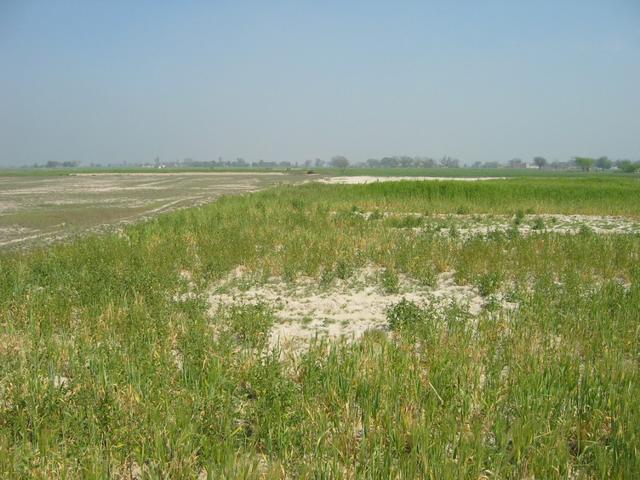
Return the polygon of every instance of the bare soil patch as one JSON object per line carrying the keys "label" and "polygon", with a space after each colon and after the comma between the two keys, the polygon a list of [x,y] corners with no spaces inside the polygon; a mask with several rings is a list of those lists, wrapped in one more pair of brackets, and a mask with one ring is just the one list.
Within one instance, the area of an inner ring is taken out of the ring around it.
{"label": "bare soil patch", "polygon": [[281,183],[294,183],[302,181],[307,176],[277,172],[206,172],[160,173],[151,172],[147,173],[98,173],[44,177],[0,177],[0,247],[15,247],[53,241],[83,232],[102,231],[116,225],[136,222],[170,211],[209,203],[222,195],[252,192]]}
{"label": "bare soil patch", "polygon": [[334,184],[345,184],[350,185],[376,183],[377,182],[404,181],[480,181],[505,179],[508,177],[439,177],[417,176],[338,176],[336,177],[325,178],[317,180],[321,183]]}
{"label": "bare soil patch", "polygon": [[485,302],[475,287],[455,284],[452,271],[440,274],[434,287],[425,286],[404,275],[399,275],[399,289],[393,293],[385,292],[379,281],[382,269],[371,266],[359,271],[347,281],[338,280],[325,287],[318,278],[302,277],[293,282],[287,282],[279,277],[272,277],[265,282],[252,284],[252,280],[239,268],[213,287],[208,299],[212,316],[228,306],[248,304],[264,304],[273,310],[277,321],[270,333],[269,344],[271,348],[279,347],[296,350],[302,348],[315,338],[324,338],[330,340],[344,339],[348,341],[358,340],[367,330],[388,330],[387,309],[404,299],[423,305],[429,305],[443,309],[454,304],[464,309],[472,316],[479,315]]}

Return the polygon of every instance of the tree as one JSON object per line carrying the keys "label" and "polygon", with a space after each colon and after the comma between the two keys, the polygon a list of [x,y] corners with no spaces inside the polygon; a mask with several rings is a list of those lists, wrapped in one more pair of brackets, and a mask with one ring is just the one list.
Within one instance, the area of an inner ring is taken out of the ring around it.
{"label": "tree", "polygon": [[601,157],[596,160],[596,167],[605,170],[607,170],[611,168],[613,164],[613,162],[605,156]]}
{"label": "tree", "polygon": [[406,156],[401,156],[399,160],[400,166],[404,168],[406,168],[410,167],[413,163],[413,158]]}
{"label": "tree", "polygon": [[535,156],[537,157],[534,157],[534,162],[538,167],[540,169],[547,165],[547,160],[543,157],[539,156]]}
{"label": "tree", "polygon": [[621,171],[625,173],[634,173],[638,171],[640,171],[640,163],[636,162],[637,163],[634,163],[629,160],[618,160],[616,163],[617,168]]}
{"label": "tree", "polygon": [[335,156],[333,156],[330,163],[332,167],[343,169],[347,168],[349,164],[349,162],[347,158],[343,156],[339,155]]}
{"label": "tree", "polygon": [[387,168],[391,168],[398,167],[399,163],[397,157],[383,157],[381,160],[381,166]]}
{"label": "tree", "polygon": [[589,171],[593,165],[594,165],[595,161],[593,158],[585,157],[575,157],[575,161],[576,165],[580,167],[584,171]]}
{"label": "tree", "polygon": [[248,165],[246,161],[243,158],[239,157],[238,157],[234,163],[233,165],[236,167],[247,167]]}
{"label": "tree", "polygon": [[443,167],[448,168],[459,168],[459,160],[448,156],[444,156],[440,161],[440,165]]}
{"label": "tree", "polygon": [[375,168],[380,167],[380,160],[372,158],[371,158],[366,161],[367,166],[371,168]]}

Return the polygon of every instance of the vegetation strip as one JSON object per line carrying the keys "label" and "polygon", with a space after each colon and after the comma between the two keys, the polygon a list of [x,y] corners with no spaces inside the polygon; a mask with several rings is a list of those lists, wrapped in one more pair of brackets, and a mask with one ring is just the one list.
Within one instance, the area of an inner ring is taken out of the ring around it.
{"label": "vegetation strip", "polygon": [[[426,231],[417,235],[383,217],[369,218],[364,212],[417,213],[431,219],[441,215],[506,215],[515,223],[521,211],[538,217],[546,214],[616,216],[635,222],[640,216],[638,180],[612,178],[524,179],[478,182],[394,182],[364,185],[323,185],[283,186],[246,196],[223,197],[213,204],[166,214],[115,233],[88,236],[69,243],[0,255],[0,477],[241,478],[324,477],[409,478],[637,477],[640,473],[640,380],[639,376],[640,238],[635,232],[601,236],[587,229],[571,236],[548,232],[528,236],[503,233],[462,238]],[[313,339],[300,355],[284,356],[269,347],[269,335],[278,317],[272,305],[240,303],[214,313],[207,301],[212,289],[240,266],[243,274],[236,286],[240,292],[266,285],[273,276],[292,286],[306,278],[318,293],[346,285],[371,265],[377,265],[376,290],[401,293],[385,310],[386,331],[370,331],[354,342]],[[453,305],[442,309],[401,296],[404,281],[432,288],[444,272],[452,272],[451,285],[472,288],[483,301],[477,316]]]}

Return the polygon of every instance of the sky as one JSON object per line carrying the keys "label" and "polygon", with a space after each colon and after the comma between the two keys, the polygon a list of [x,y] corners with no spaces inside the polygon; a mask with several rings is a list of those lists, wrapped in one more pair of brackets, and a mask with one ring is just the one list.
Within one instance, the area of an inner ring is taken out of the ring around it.
{"label": "sky", "polygon": [[442,157],[448,155],[467,163],[531,158],[540,155],[551,161],[581,156],[640,159],[640,0],[520,1],[260,1],[67,1],[0,0],[0,166],[22,165],[55,161],[79,161],[83,164],[166,161],[188,158],[199,160],[295,161],[344,155],[353,162],[393,155]]}

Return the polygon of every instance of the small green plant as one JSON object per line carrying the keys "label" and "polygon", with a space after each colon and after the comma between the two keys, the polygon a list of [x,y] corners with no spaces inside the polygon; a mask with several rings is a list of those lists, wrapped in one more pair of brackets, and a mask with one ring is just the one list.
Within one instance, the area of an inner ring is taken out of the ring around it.
{"label": "small green plant", "polygon": [[587,236],[593,233],[593,229],[588,225],[587,224],[583,224],[580,226],[579,233],[581,235]]}
{"label": "small green plant", "polygon": [[517,238],[520,236],[520,232],[518,226],[514,224],[509,228],[506,231],[506,235],[508,239],[512,240]]}
{"label": "small green plant", "polygon": [[399,280],[398,276],[396,272],[393,268],[387,268],[382,272],[381,279],[382,287],[386,293],[391,294],[399,292]]}
{"label": "small green plant", "polygon": [[376,209],[369,215],[368,219],[373,221],[382,219],[384,216],[382,212],[378,209]]}
{"label": "small green plant", "polygon": [[336,276],[334,270],[329,268],[328,268],[321,270],[320,279],[320,284],[325,287],[329,286],[334,280]]}
{"label": "small green plant", "polygon": [[461,205],[456,208],[456,214],[461,215],[468,214],[470,210],[469,209],[468,207]]}
{"label": "small green plant", "polygon": [[347,261],[343,260],[339,260],[336,265],[335,270],[335,275],[338,279],[345,280],[349,278],[353,273],[353,269]]}
{"label": "small green plant", "polygon": [[545,227],[545,223],[543,218],[541,217],[536,217],[533,223],[532,228],[535,230],[544,230]]}
{"label": "small green plant", "polygon": [[516,225],[520,225],[523,221],[525,217],[525,214],[523,210],[519,209],[515,212],[514,223]]}
{"label": "small green plant", "polygon": [[495,312],[500,310],[501,306],[499,299],[496,295],[492,294],[487,297],[484,307],[485,309],[486,310],[490,312]]}
{"label": "small green plant", "polygon": [[437,275],[435,269],[432,265],[428,264],[420,267],[415,275],[416,278],[422,285],[430,287],[435,287],[437,283]]}
{"label": "small green plant", "polygon": [[295,198],[291,200],[291,205],[293,208],[293,209],[298,211],[303,210],[304,206],[304,202],[303,200],[298,198]]}
{"label": "small green plant", "polygon": [[485,297],[494,293],[498,290],[502,282],[503,278],[502,274],[498,272],[495,271],[482,274],[478,277],[477,284],[478,289],[480,294]]}
{"label": "small green plant", "polygon": [[242,304],[232,306],[227,310],[221,313],[222,330],[228,332],[237,342],[246,347],[260,349],[265,346],[269,335],[270,329],[274,322],[274,316],[266,304]]}
{"label": "small green plant", "polygon": [[418,326],[428,321],[431,316],[428,311],[410,300],[404,298],[398,303],[387,308],[387,319],[391,330],[397,331]]}
{"label": "small green plant", "polygon": [[399,217],[392,217],[387,219],[386,223],[392,228],[417,228],[423,226],[424,220],[421,216],[411,215]]}

